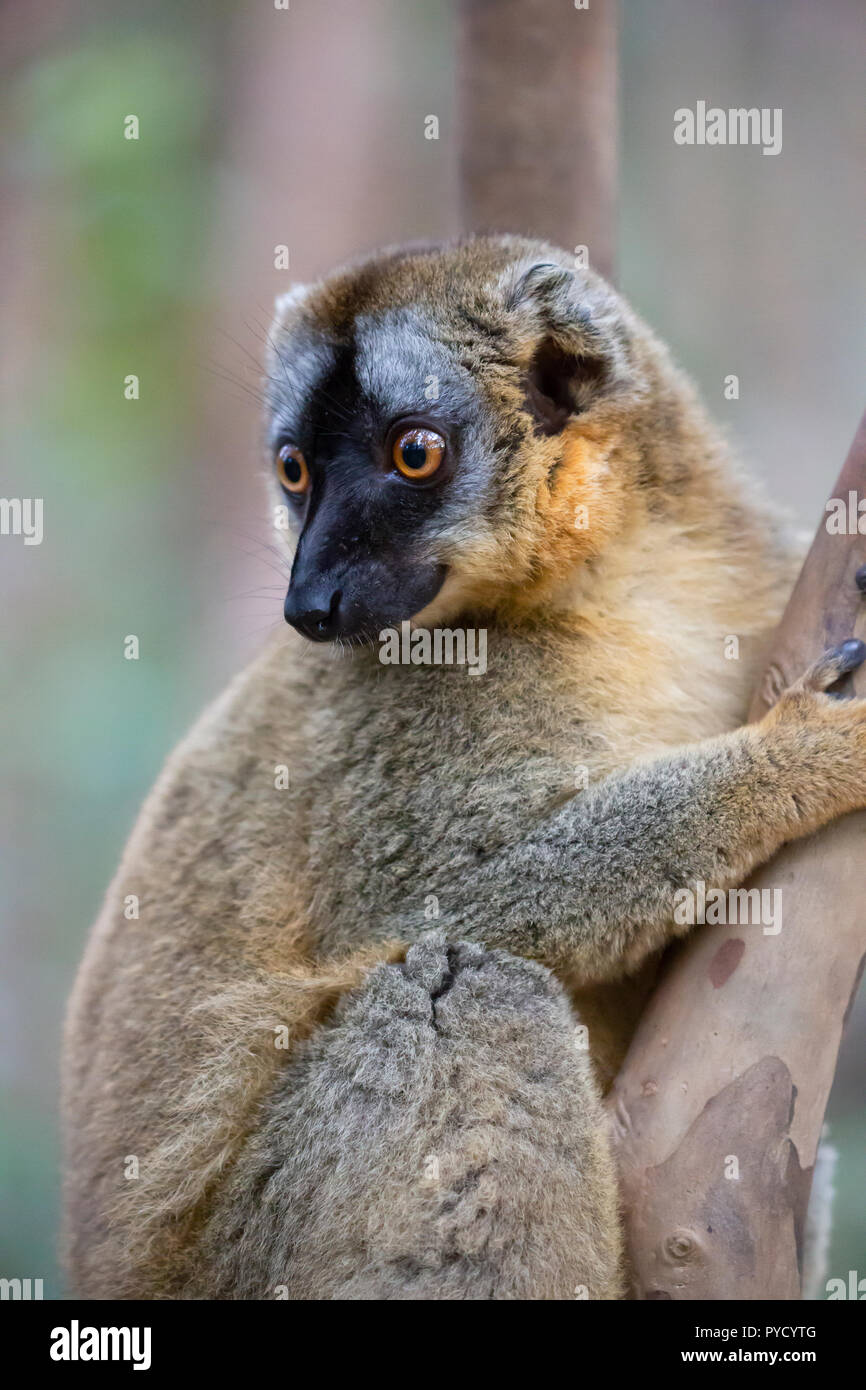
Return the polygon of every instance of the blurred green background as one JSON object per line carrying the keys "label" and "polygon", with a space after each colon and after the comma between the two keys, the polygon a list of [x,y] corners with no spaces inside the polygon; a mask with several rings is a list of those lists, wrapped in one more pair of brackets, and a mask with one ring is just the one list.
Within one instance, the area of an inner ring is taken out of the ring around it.
{"label": "blurred green background", "polygon": [[[151,0],[16,0],[0,10],[3,240],[2,321],[3,496],[44,497],[44,543],[2,538],[3,630],[2,1125],[0,1132],[0,1275],[44,1278],[46,1297],[62,1294],[55,1249],[58,1208],[57,1058],[64,1003],[83,942],[141,800],[171,745],[280,618],[284,577],[269,551],[258,442],[258,366],[274,294],[352,253],[382,243],[456,232],[453,8],[432,0],[293,0],[287,12],[264,0],[178,4]],[[711,409],[776,498],[813,529],[863,409],[864,300],[863,65],[866,19],[861,0],[655,0],[622,3],[620,284],[699,381]],[[861,998],[848,1029],[830,1111],[841,1158],[831,1273],[866,1272],[866,1102],[864,1096],[866,1009]],[[774,159],[747,148],[683,149],[672,142],[673,109],[696,102],[784,108],[784,151]],[[423,139],[426,114],[440,116],[441,140]],[[740,400],[724,401],[727,374],[740,376]],[[140,660],[123,659],[126,635],[140,638]],[[289,246],[290,270],[274,269],[276,246]],[[139,117],[140,139],[124,139],[126,116]],[[140,378],[139,400],[124,399],[127,375]]]}

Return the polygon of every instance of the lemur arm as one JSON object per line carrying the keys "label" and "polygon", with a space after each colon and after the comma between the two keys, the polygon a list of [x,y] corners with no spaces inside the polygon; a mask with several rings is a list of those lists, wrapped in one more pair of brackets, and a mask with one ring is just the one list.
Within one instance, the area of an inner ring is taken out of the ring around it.
{"label": "lemur arm", "polygon": [[710,888],[732,888],[790,839],[805,835],[836,816],[865,804],[863,769],[866,750],[866,700],[838,700],[821,693],[862,662],[866,648],[854,640],[825,654],[760,722],[657,759],[610,778],[567,803],[518,842],[493,851],[470,878],[455,921],[459,934],[552,963],[567,963],[587,982],[603,980],[636,965],[672,935],[675,890],[703,881]]}

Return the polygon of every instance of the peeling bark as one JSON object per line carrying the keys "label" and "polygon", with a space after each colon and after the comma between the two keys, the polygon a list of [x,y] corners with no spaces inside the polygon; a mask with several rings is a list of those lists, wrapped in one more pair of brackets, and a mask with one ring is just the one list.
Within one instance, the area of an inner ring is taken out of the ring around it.
{"label": "peeling bark", "polygon": [[[794,1299],[800,1296],[800,1255],[813,1167],[840,1042],[866,948],[866,812],[843,818],[817,834],[788,846],[752,878],[746,887],[782,891],[782,930],[766,935],[760,925],[701,926],[672,955],[646,1008],[609,1100],[620,1166],[626,1234],[634,1297],[641,1299]],[[866,604],[855,577],[866,562],[866,535],[830,535],[822,523],[779,627],[770,660],[750,713],[756,719],[823,649],[852,635],[866,639]],[[832,496],[866,495],[866,419],[865,415]],[[866,697],[866,672],[848,679],[853,692]]]}

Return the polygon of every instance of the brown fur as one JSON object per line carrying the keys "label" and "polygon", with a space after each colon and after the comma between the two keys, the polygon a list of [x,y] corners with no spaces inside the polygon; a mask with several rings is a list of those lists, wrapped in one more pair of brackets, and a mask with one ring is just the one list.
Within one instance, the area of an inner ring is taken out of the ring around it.
{"label": "brown fur", "polygon": [[[513,322],[502,298],[533,260],[569,265],[562,252],[504,237],[417,255],[389,255],[341,273],[283,306],[276,347],[303,321],[346,336],[359,318],[408,306],[425,314],[472,377],[491,419],[512,444],[498,456],[497,489],[484,515],[453,517],[429,542],[450,567],[444,588],[416,624],[488,626],[488,675],[448,669],[382,667],[369,649],[342,654],[283,634],[211,708],[169,762],[145,807],[90,941],[68,1013],[64,1080],[67,1262],[75,1289],[91,1297],[272,1297],[275,1280],[297,1297],[572,1297],[575,1280],[597,1297],[620,1296],[614,1176],[592,1078],[568,1066],[569,1012],[550,973],[512,961],[530,955],[557,971],[590,1027],[591,1053],[603,1085],[615,1071],[660,950],[673,933],[666,899],[678,873],[704,864],[713,883],[735,882],[783,842],[864,801],[864,711],[804,689],[785,699],[756,731],[738,728],[798,562],[781,523],[741,480],[687,385],[649,331],[599,279],[587,273],[578,287],[612,379],[558,435],[539,438],[525,412],[522,383],[540,329],[533,315]],[[337,1118],[359,1095],[344,1071],[355,1052],[388,1071],[375,1029],[405,987],[416,1011],[407,1056],[429,1058],[410,1084],[424,1094],[409,1122],[373,1082],[377,1131]],[[508,1095],[530,1114],[543,1066],[521,1021],[537,1007],[563,1107],[556,1122],[578,1170],[571,1189],[540,1111],[534,1151]],[[424,940],[431,893],[447,940],[469,939],[513,953],[464,954],[445,1032],[435,1029],[441,979],[451,979],[442,944],[403,963],[408,942]],[[473,1157],[440,1109],[452,1084],[470,1123],[488,1098],[496,1116]],[[437,1201],[415,1190],[410,1174],[430,1132],[450,1155]],[[328,1204],[298,1197],[297,1156],[307,1144],[328,1184]],[[379,1166],[332,1187],[340,1156],[382,1143]],[[493,1194],[458,1220],[480,1162],[496,1172]],[[493,1202],[502,1226],[485,1226],[484,1260],[466,1233]],[[334,1074],[335,1111],[319,1111],[324,1077]],[[123,897],[140,895],[140,920],[124,920]],[[274,789],[274,765],[290,766],[290,789]],[[718,824],[703,823],[705,798],[719,800]],[[740,660],[725,660],[726,635],[740,638]],[[668,883],[653,878],[656,835]],[[542,1199],[535,1175],[548,1174],[555,1201]],[[140,1177],[124,1178],[125,1156],[138,1156]],[[589,792],[574,795],[578,768],[588,770]],[[588,506],[589,527],[574,528],[575,506]],[[291,1049],[274,1048],[278,1027],[289,1029]],[[512,1047],[516,1080],[498,1074]],[[584,1233],[563,1244],[557,1229]]]}

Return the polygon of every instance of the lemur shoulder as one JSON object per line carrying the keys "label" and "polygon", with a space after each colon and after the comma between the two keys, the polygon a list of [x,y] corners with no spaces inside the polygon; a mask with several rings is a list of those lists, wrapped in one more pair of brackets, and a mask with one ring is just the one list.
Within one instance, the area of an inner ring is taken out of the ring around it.
{"label": "lemur shoulder", "polygon": [[[777,510],[745,483],[686,381],[647,327],[606,283],[555,248],[510,236],[383,253],[292,293],[278,307],[267,376],[270,488],[293,522],[286,630],[216,702],[170,759],[141,815],[90,941],[68,1014],[64,1079],[67,1260],[73,1287],[84,1296],[227,1298],[619,1298],[624,1290],[615,1175],[601,1105],[661,949],[674,938],[673,894],[694,881],[731,888],[787,841],[866,801],[866,705],[821,693],[864,654],[856,643],[829,654],[756,726],[743,726],[751,691],[799,561]],[[382,664],[377,635],[408,619],[415,629],[483,629],[488,637],[485,675],[454,665]],[[589,1025],[589,1053],[574,1044],[579,1021]],[[138,921],[123,916],[127,894],[140,899]]]}

